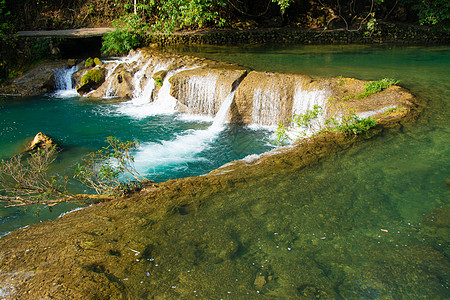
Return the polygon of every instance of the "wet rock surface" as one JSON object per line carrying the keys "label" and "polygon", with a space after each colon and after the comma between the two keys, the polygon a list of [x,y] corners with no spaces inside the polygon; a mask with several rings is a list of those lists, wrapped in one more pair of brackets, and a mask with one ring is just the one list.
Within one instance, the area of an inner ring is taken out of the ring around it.
{"label": "wet rock surface", "polygon": [[0,94],[10,95],[31,96],[35,96],[53,92],[55,89],[55,71],[60,68],[67,67],[68,65],[67,61],[51,61],[42,63],[9,82],[3,85],[0,89]]}
{"label": "wet rock surface", "polygon": [[55,141],[49,136],[40,132],[33,138],[33,139],[30,144],[27,148],[27,151],[33,151],[39,149],[44,149],[42,150],[48,149],[52,147],[57,147],[57,145]]}

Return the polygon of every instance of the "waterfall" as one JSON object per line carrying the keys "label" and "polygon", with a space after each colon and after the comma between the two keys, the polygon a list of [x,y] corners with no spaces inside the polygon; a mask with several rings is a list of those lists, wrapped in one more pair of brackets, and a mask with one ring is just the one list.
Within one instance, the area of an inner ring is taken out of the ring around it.
{"label": "waterfall", "polygon": [[[153,60],[149,59],[142,68],[138,69],[140,70],[134,74],[132,82],[134,88],[133,95],[133,99],[137,99],[144,98],[142,86],[142,81],[149,66],[152,62],[152,61]],[[151,80],[152,79],[148,80],[151,81]]]}
{"label": "waterfall", "polygon": [[280,100],[280,95],[278,91],[272,88],[264,91],[260,88],[254,90],[253,100],[252,117],[253,123],[261,125],[266,125],[273,126],[277,124],[280,120],[281,114],[282,104]]}
{"label": "waterfall", "polygon": [[181,95],[188,100],[185,103],[188,108],[188,112],[192,114],[206,114],[212,117],[215,113],[216,95],[216,88],[218,77],[217,75],[215,76],[209,74],[206,76],[191,76],[186,84],[182,85],[180,89],[180,95]]}
{"label": "waterfall", "polygon": [[[325,90],[317,90],[315,89],[311,91],[304,90],[300,84],[296,88],[293,99],[292,114],[292,118],[296,115],[305,114],[309,110],[313,110],[315,105],[320,106],[324,110],[325,108],[326,99],[328,94]],[[298,128],[302,131],[308,136],[321,129],[324,123],[325,119],[326,112],[324,111],[319,116],[317,120],[312,120],[311,125],[311,131],[307,128]]]}
{"label": "waterfall", "polygon": [[204,130],[194,130],[187,134],[178,136],[173,140],[169,141],[153,142],[142,144],[135,156],[135,161],[141,174],[150,175],[156,175],[169,167],[176,168],[184,168],[188,162],[199,160],[203,160],[205,158],[197,158],[196,155],[206,149],[209,145],[215,141],[223,129],[229,109],[234,98],[235,91],[232,91],[223,102],[211,126]]}
{"label": "waterfall", "polygon": [[56,90],[54,94],[55,96],[62,97],[69,97],[79,95],[76,91],[73,86],[72,77],[74,73],[78,70],[77,66],[73,66],[72,68],[65,68],[57,69],[55,72],[55,84]]}
{"label": "waterfall", "polygon": [[115,76],[112,76],[116,71],[119,67],[123,66],[127,67],[131,66],[135,63],[139,63],[143,57],[142,52],[138,51],[137,52],[120,59],[111,61],[106,61],[106,70],[107,68],[106,81],[107,86],[104,92],[103,98],[114,98],[116,95],[116,91],[114,88],[113,84],[115,80]]}

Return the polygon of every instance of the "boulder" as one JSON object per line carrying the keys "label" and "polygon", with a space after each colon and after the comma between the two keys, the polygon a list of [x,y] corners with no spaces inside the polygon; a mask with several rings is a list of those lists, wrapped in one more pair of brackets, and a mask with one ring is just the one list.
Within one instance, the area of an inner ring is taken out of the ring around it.
{"label": "boulder", "polygon": [[86,94],[96,89],[101,86],[104,81],[105,83],[105,75],[106,73],[104,68],[102,67],[96,67],[89,70],[81,77],[81,81],[79,85],[77,85],[76,89],[79,94],[82,95]]}
{"label": "boulder", "polygon": [[104,82],[101,86],[97,88],[94,92],[90,94],[90,97],[96,98],[111,97],[115,97],[120,98],[126,100],[132,98],[134,89],[132,81],[133,77],[129,70],[124,67],[120,66],[114,70],[114,71]]}
{"label": "boulder", "polygon": [[52,138],[47,135],[42,133],[43,132],[39,132],[34,138],[30,144],[27,148],[27,151],[33,151],[39,149],[48,149],[52,147],[57,147],[57,145]]}

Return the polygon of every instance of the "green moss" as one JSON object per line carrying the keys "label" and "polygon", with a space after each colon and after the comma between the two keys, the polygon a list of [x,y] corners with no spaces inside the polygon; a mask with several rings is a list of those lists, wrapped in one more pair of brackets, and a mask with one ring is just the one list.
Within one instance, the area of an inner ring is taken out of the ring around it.
{"label": "green moss", "polygon": [[104,78],[105,74],[105,70],[101,68],[96,68],[98,69],[93,69],[88,71],[81,79],[81,85],[84,85],[90,83],[100,83]]}
{"label": "green moss", "polygon": [[90,56],[87,60],[86,58],[85,64],[85,67],[94,67],[95,65],[94,58],[93,60]]}
{"label": "green moss", "polygon": [[94,60],[95,66],[99,66],[103,65],[103,63],[99,58],[95,58]]}

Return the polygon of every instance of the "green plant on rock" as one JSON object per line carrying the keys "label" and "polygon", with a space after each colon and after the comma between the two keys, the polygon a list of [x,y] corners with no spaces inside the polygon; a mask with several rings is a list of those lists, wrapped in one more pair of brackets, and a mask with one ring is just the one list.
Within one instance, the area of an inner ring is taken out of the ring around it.
{"label": "green plant on rock", "polygon": [[90,83],[97,83],[101,82],[104,78],[105,74],[105,70],[102,68],[96,68],[88,71],[81,79],[81,85],[84,85]]}
{"label": "green plant on rock", "polygon": [[286,128],[283,124],[279,123],[277,127],[276,135],[276,139],[275,144],[279,146],[284,146],[288,144],[290,139],[287,133],[287,129]]}
{"label": "green plant on rock", "polygon": [[84,64],[86,68],[93,67],[95,66],[95,63],[93,58],[89,57],[90,58],[86,59],[85,64]]}
{"label": "green plant on rock", "polygon": [[377,123],[376,120],[370,117],[366,118],[362,118],[357,115],[353,110],[348,110],[344,116],[339,120],[333,117],[325,121],[325,125],[330,125],[332,126],[327,126],[327,130],[342,132],[348,135],[353,135],[364,134],[368,132],[370,128],[374,127]]}
{"label": "green plant on rock", "polygon": [[299,114],[295,115],[292,119],[292,122],[296,124],[296,126],[301,127],[305,127],[310,130],[313,128],[311,128],[312,124],[312,121],[318,119],[318,118],[323,112],[323,111],[322,107],[318,105],[314,105],[313,109],[312,110],[308,110],[303,114]]}
{"label": "green plant on rock", "polygon": [[[312,121],[318,119],[323,113],[322,107],[318,105],[314,105],[313,109],[307,111],[303,114],[296,114],[293,118],[286,120],[292,125],[291,129],[299,128],[303,127],[303,128],[312,131]],[[275,144],[279,146],[283,146],[288,144],[291,140],[287,132],[287,128],[281,123],[279,123],[277,128],[276,135],[276,139]],[[297,133],[296,141],[305,137],[305,133],[303,129]]]}
{"label": "green plant on rock", "polygon": [[83,164],[78,165],[75,171],[75,177],[88,187],[92,189],[98,194],[113,196],[122,196],[128,192],[151,182],[151,181],[141,175],[136,169],[134,165],[134,157],[132,154],[140,145],[135,141],[130,141],[122,142],[114,137],[107,137],[107,146],[95,152],[90,153],[83,160]]}
{"label": "green plant on rock", "polygon": [[365,87],[365,91],[361,94],[358,95],[357,98],[364,98],[381,91],[390,87],[393,85],[398,84],[399,81],[395,80],[391,78],[385,78],[378,81],[366,82]]}
{"label": "green plant on rock", "polygon": [[156,84],[156,85],[161,87],[163,84],[163,80],[160,78],[155,78],[154,80]]}

